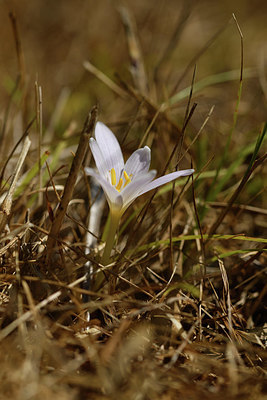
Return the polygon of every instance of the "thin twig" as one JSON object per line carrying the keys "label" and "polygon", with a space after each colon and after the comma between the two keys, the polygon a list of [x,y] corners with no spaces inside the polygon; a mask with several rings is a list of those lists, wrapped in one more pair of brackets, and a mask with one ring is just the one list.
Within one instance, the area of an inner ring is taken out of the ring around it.
{"label": "thin twig", "polygon": [[41,206],[43,197],[42,194],[41,190],[42,186],[41,159],[42,147],[42,125],[43,123],[42,118],[43,120],[42,113],[42,90],[41,85],[40,87],[37,81],[35,83],[35,90],[36,110],[36,118],[38,137],[38,160],[39,168],[38,172],[39,178],[39,184],[38,201],[38,205]]}
{"label": "thin twig", "polygon": [[182,5],[182,9],[178,19],[177,24],[171,38],[170,39],[166,48],[160,58],[154,70],[154,79],[156,83],[156,85],[159,81],[160,72],[162,68],[162,66],[166,64],[169,60],[175,49],[176,49],[187,22],[190,15],[192,2],[184,1]]}
{"label": "thin twig", "polygon": [[189,63],[185,69],[179,80],[172,90],[171,96],[172,96],[177,92],[178,88],[185,77],[190,70],[196,63],[197,61],[205,52],[212,44],[223,32],[229,24],[230,20],[227,24],[225,24],[221,27],[219,29],[208,41],[193,58]]}

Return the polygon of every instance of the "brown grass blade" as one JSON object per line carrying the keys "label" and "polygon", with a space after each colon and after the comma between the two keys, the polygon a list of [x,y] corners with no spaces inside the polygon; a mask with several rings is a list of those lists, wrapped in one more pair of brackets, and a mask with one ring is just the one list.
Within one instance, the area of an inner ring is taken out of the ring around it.
{"label": "brown grass blade", "polygon": [[148,81],[145,69],[145,66],[143,58],[140,44],[138,38],[136,24],[134,19],[128,8],[124,7],[120,7],[119,10],[122,21],[124,25],[127,40],[130,59],[130,69],[133,79],[136,88],[143,94],[148,94]]}
{"label": "brown grass blade", "polygon": [[95,125],[97,118],[97,106],[93,107],[86,120],[83,129],[81,133],[80,140],[76,154],[73,160],[72,164],[65,186],[61,201],[58,208],[53,222],[50,231],[47,243],[47,247],[46,260],[49,261],[54,247],[59,234],[64,217],[67,211],[68,204],[72,197],[73,192],[76,180],[88,147],[90,137],[93,133]]}
{"label": "brown grass blade", "polygon": [[0,233],[2,232],[6,224],[11,211],[13,197],[16,187],[20,172],[30,147],[31,143],[30,138],[29,140],[28,135],[25,139],[22,150],[15,169],[14,175],[12,179],[11,184],[8,191],[6,196],[0,208]]}

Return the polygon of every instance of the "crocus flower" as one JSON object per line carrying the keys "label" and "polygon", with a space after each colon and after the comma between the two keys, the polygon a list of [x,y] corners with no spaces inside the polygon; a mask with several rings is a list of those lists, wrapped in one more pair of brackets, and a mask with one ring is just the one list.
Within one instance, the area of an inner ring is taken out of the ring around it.
{"label": "crocus flower", "polygon": [[178,171],[168,174],[154,180],[156,174],[156,170],[149,170],[151,159],[151,152],[150,147],[146,146],[135,151],[125,163],[120,146],[115,136],[110,129],[101,122],[97,122],[95,129],[95,139],[91,137],[89,143],[98,171],[91,168],[85,168],[86,173],[96,179],[102,187],[106,196],[110,208],[111,214],[116,214],[119,218],[133,201],[141,195],[149,191],[174,180],[182,176],[187,176],[192,174],[195,170],[191,169]]}
{"label": "crocus flower", "polygon": [[[195,170],[191,169],[174,172],[155,179],[156,174],[156,170],[149,170],[151,159],[151,153],[150,148],[146,146],[135,151],[125,164],[120,146],[116,138],[109,128],[100,122],[97,122],[95,130],[95,138],[90,138],[89,144],[97,167],[97,171],[91,168],[85,168],[87,174],[95,178],[102,187],[110,207],[110,220],[105,248],[101,261],[103,265],[109,265],[110,257],[117,229],[121,217],[124,212],[135,199],[141,195],[164,184],[172,181],[182,176],[187,176],[192,174]],[[109,293],[113,293],[113,288]],[[110,282],[110,288],[112,287]]]}

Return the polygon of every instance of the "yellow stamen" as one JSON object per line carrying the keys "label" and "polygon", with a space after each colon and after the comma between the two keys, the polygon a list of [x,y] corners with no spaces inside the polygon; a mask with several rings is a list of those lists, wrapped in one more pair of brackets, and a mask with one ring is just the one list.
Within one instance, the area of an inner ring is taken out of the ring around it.
{"label": "yellow stamen", "polygon": [[124,170],[123,175],[124,173],[125,183],[123,187],[126,187],[131,181],[131,180],[128,175],[126,171],[125,172]]}
{"label": "yellow stamen", "polygon": [[121,177],[118,184],[116,187],[116,188],[120,193],[121,186],[122,188],[123,180]]}
{"label": "yellow stamen", "polygon": [[130,179],[126,171],[123,171],[124,177],[126,181]]}
{"label": "yellow stamen", "polygon": [[114,187],[116,184],[116,173],[114,168],[112,168],[110,172],[111,174],[111,183]]}

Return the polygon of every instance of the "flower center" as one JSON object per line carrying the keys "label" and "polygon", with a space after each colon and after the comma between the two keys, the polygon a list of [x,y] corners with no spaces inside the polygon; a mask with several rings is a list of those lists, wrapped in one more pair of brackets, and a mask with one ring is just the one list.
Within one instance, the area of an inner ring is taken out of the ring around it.
{"label": "flower center", "polygon": [[116,173],[114,168],[113,167],[110,171],[111,178],[111,182],[112,186],[115,186],[116,190],[119,192],[123,189],[131,182],[131,178],[128,175],[126,171],[123,171],[123,177],[121,177],[117,183]]}

